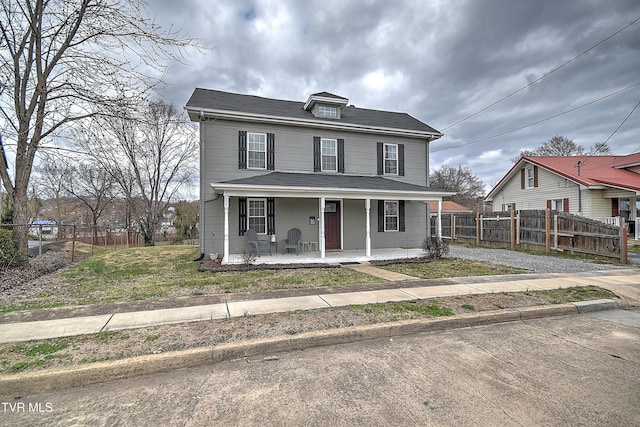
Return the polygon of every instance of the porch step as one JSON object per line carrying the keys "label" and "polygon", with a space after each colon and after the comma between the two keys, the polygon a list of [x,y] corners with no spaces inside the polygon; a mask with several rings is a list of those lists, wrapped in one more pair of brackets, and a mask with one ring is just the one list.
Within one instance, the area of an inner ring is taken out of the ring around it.
{"label": "porch step", "polygon": [[347,268],[363,273],[367,274],[390,281],[398,281],[415,280],[418,278],[411,276],[395,272],[388,271],[371,265],[369,262],[362,262],[357,264],[343,264],[341,268]]}

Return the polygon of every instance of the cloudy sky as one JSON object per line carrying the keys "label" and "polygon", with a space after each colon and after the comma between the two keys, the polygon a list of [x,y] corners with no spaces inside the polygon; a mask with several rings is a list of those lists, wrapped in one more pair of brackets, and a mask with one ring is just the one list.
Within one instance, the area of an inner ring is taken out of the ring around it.
{"label": "cloudy sky", "polygon": [[[195,87],[207,88],[304,102],[311,92],[326,91],[345,97],[358,107],[406,112],[446,134],[431,146],[431,170],[443,165],[469,167],[490,188],[511,167],[511,160],[523,149],[532,149],[556,135],[566,136],[588,149],[595,143],[607,140],[640,101],[640,21],[603,42],[603,40],[640,18],[639,0],[539,0],[535,1],[493,0],[400,1],[378,0],[266,1],[152,0],[149,8],[161,25],[180,29],[199,40],[207,49],[189,53],[183,65],[173,65],[167,76],[166,100],[183,107]],[[640,106],[607,142],[616,155],[640,151]],[[519,92],[476,116],[467,117],[522,88]],[[552,71],[601,42],[602,43],[562,67]]]}

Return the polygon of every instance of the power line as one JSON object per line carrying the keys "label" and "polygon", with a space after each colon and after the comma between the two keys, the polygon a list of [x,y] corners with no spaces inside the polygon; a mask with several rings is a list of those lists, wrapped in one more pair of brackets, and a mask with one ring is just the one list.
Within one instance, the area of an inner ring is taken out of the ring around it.
{"label": "power line", "polygon": [[640,17],[630,23],[600,41],[594,45],[546,73],[526,85],[503,97],[483,108],[465,117],[442,129],[443,132],[479,114],[487,110],[538,82],[544,78],[555,72],[589,52],[631,26],[640,21]]}
{"label": "power line", "polygon": [[431,153],[444,151],[470,145],[492,139],[512,133],[544,122],[569,113],[588,106],[628,90],[636,86],[640,85],[640,81],[636,83],[586,103],[565,111],[525,125],[494,135],[482,138],[465,143],[450,147],[445,147],[438,149],[430,150]]}
{"label": "power line", "polygon": [[615,134],[625,123],[639,106],[640,106],[640,99],[637,104],[635,106],[631,111],[620,124],[606,139],[604,142],[606,144]]}

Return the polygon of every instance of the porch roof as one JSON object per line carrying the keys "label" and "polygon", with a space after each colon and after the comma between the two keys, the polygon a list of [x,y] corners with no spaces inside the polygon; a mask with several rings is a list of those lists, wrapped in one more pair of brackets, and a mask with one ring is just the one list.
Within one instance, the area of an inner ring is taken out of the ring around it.
{"label": "porch roof", "polygon": [[336,174],[318,174],[279,172],[273,172],[265,174],[210,184],[217,193],[233,196],[270,197],[294,197],[298,198],[321,197],[335,197],[357,199],[377,198],[384,199],[394,198],[406,200],[438,200],[456,193],[441,189],[411,184],[379,176],[360,176]]}

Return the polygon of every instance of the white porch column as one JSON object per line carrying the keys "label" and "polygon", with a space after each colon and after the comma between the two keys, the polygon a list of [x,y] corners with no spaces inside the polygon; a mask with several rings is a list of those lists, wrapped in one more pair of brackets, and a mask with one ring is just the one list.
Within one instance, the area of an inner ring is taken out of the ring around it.
{"label": "white porch column", "polygon": [[440,242],[442,239],[442,200],[438,200],[437,204],[438,208],[437,219],[437,238]]}
{"label": "white porch column", "polygon": [[365,255],[370,258],[371,254],[371,237],[370,232],[371,234],[370,225],[370,207],[371,201],[368,197],[365,200],[365,209],[366,215],[365,219],[366,225],[366,231],[365,244],[366,250]]}
{"label": "white porch column", "polygon": [[229,200],[229,196],[225,194],[224,197],[224,238],[223,249],[224,253],[223,256],[222,263],[228,263],[229,259]]}
{"label": "white porch column", "polygon": [[320,237],[319,242],[321,259],[325,259],[325,221],[324,223],[325,204],[326,200],[324,196],[320,198],[319,220],[320,228],[319,226],[320,233]]}

